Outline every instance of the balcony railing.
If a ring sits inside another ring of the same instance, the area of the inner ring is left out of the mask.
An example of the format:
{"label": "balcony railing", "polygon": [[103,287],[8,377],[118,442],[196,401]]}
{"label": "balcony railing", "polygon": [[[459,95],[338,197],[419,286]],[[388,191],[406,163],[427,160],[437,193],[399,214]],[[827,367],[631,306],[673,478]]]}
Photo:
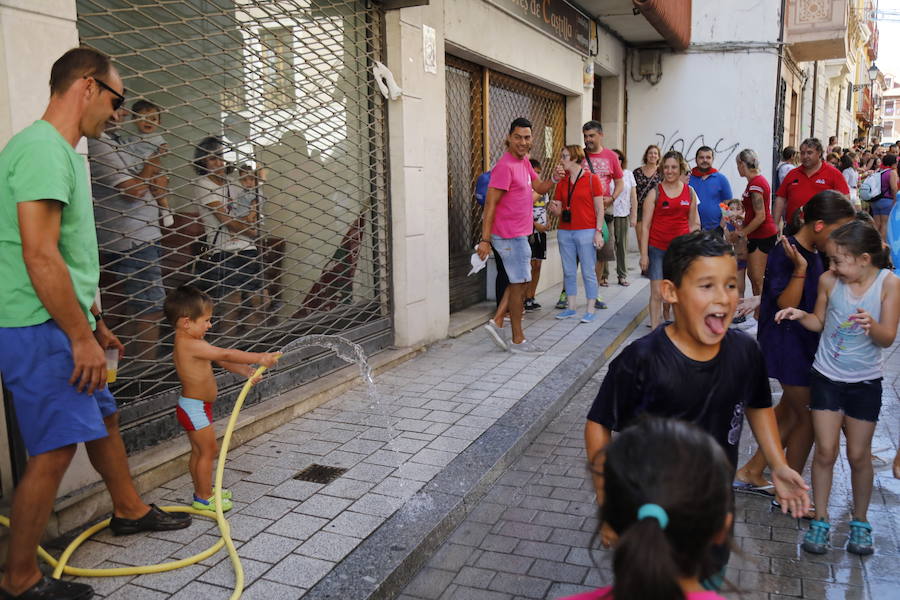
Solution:
{"label": "balcony railing", "polygon": [[787,5],[785,31],[785,39],[795,60],[799,62],[843,58],[848,55],[849,0],[788,0]]}
{"label": "balcony railing", "polygon": [[871,124],[874,119],[874,108],[872,98],[871,85],[866,85],[857,92],[856,105],[856,114],[857,118]]}

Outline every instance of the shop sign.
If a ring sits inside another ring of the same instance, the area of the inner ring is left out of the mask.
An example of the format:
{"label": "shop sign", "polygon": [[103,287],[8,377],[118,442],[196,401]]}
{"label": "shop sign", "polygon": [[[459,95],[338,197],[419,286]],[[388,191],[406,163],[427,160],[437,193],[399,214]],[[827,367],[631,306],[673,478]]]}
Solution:
{"label": "shop sign", "polygon": [[596,36],[593,20],[565,0],[487,0],[492,4],[569,47],[586,56],[591,54],[591,47],[592,37]]}

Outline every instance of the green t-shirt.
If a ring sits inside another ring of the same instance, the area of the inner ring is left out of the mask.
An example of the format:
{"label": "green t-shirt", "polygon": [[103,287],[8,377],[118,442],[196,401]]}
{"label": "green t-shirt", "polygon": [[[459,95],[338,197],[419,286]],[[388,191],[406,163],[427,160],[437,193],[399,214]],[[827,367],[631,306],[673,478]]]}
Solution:
{"label": "green t-shirt", "polygon": [[17,203],[39,200],[56,200],[63,204],[59,249],[68,269],[77,299],[92,327],[95,323],[90,311],[99,284],[99,258],[91,194],[85,161],[50,123],[39,120],[15,135],[0,153],[0,283],[0,327],[24,327],[42,323],[52,318],[36,294],[24,264],[17,209]]}

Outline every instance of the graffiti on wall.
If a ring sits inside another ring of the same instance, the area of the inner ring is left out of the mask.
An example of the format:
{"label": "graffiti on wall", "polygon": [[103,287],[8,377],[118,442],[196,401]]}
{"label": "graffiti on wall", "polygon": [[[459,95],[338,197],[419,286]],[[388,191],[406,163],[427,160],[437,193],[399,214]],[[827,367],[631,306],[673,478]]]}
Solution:
{"label": "graffiti on wall", "polygon": [[664,153],[671,149],[678,151],[683,155],[690,165],[694,165],[694,157],[698,148],[705,146],[713,148],[715,155],[715,165],[719,166],[731,164],[727,162],[734,156],[740,146],[740,142],[731,143],[720,137],[713,143],[707,140],[705,134],[699,134],[688,140],[687,136],[681,135],[679,131],[675,130],[668,136],[660,132],[656,132],[657,144]]}

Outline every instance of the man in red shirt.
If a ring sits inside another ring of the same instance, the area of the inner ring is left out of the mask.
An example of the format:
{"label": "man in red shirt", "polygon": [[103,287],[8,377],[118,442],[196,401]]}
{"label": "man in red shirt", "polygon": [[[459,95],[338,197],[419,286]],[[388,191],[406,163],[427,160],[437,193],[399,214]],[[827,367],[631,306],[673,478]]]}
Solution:
{"label": "man in red shirt", "polygon": [[[583,125],[583,137],[585,149],[585,156],[584,167],[600,177],[604,185],[603,197],[604,207],[609,208],[623,188],[623,172],[617,155],[611,150],[603,146],[603,133],[602,124],[592,119]],[[605,217],[610,236],[603,248],[597,251],[596,275],[600,286],[606,287],[608,279],[608,260],[615,260],[615,241],[613,237],[612,212],[608,213]],[[595,308],[607,308],[599,293],[595,303]]]}
{"label": "man in red shirt", "polygon": [[826,190],[834,190],[844,194],[849,194],[849,187],[841,172],[823,160],[823,146],[817,138],[807,138],[800,146],[800,166],[788,172],[777,189],[773,215],[776,226],[781,231],[783,218],[788,227],[787,233],[792,231],[793,220],[797,210],[803,206],[817,193]]}

